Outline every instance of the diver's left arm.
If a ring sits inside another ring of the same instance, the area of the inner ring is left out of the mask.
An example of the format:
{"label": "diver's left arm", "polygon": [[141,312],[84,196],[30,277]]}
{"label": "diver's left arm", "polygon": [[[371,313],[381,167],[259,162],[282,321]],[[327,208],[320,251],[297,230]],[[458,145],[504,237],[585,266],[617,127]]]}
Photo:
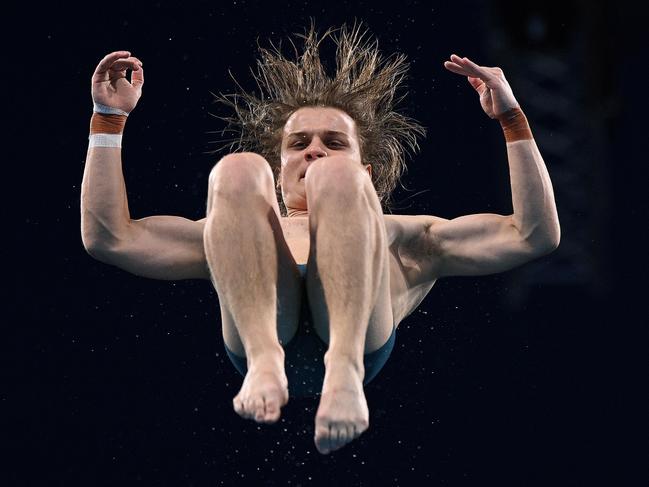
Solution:
{"label": "diver's left arm", "polygon": [[542,157],[533,138],[528,124],[500,68],[487,68],[478,66],[466,58],[452,56],[451,61],[444,64],[448,70],[467,76],[469,82],[479,94],[482,107],[490,118],[498,120],[503,128],[507,147],[512,197],[513,215],[485,214],[466,215],[450,220],[431,216],[426,221],[422,236],[421,246],[430,260],[430,271],[437,277],[456,275],[480,275],[491,274],[505,271],[547,254],[558,247],[560,239],[560,227],[551,180]]}

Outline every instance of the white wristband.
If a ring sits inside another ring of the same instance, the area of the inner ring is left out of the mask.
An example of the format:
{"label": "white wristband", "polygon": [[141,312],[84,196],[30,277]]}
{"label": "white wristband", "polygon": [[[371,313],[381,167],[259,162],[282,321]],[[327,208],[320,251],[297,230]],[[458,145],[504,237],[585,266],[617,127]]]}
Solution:
{"label": "white wristband", "polygon": [[91,134],[89,137],[89,147],[110,147],[121,148],[122,134]]}
{"label": "white wristband", "polygon": [[93,102],[93,112],[97,113],[108,114],[119,115],[123,115],[128,116],[129,112],[124,111],[120,109],[106,106],[95,102]]}

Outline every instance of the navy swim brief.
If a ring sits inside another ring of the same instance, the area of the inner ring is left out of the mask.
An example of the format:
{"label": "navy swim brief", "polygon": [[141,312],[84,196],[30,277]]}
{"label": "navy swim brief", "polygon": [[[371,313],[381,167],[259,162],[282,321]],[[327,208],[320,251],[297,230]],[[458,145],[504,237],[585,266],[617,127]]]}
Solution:
{"label": "navy swim brief", "polygon": [[[285,370],[289,384],[289,396],[294,397],[310,397],[319,395],[322,389],[325,371],[324,362],[324,354],[327,349],[327,345],[317,334],[312,325],[311,313],[304,287],[305,286],[306,264],[297,264],[303,278],[303,297],[300,318],[300,324],[295,335],[288,343],[283,346],[285,353]],[[364,361],[365,375],[363,383],[365,385],[375,378],[387,361],[393,349],[395,343],[396,327],[393,327],[393,331],[386,343],[376,351],[364,355]],[[247,358],[236,355],[225,345],[225,350],[232,363],[241,375],[245,376],[247,369]]]}

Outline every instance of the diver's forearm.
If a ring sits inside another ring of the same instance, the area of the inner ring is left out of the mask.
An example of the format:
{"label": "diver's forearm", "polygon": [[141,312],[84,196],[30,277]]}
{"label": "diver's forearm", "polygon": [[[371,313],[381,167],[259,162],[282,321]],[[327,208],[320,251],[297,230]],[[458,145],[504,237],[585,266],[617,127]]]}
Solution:
{"label": "diver's forearm", "polygon": [[123,237],[130,221],[124,177],[122,171],[121,148],[117,147],[89,147],[86,160],[81,190],[81,230],[83,243],[86,248],[93,247],[110,246]]}
{"label": "diver's forearm", "polygon": [[543,159],[533,138],[507,142],[507,152],[509,164],[513,209],[513,218],[516,226],[523,237],[534,246],[557,246],[560,239],[560,227],[553,189],[550,177]]}

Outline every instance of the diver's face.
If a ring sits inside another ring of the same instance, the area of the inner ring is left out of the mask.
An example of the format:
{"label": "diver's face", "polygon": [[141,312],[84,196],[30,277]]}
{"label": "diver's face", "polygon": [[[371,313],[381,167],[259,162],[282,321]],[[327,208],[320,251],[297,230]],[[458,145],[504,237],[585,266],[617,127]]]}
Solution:
{"label": "diver's face", "polygon": [[[283,199],[289,216],[307,215],[307,204],[305,188],[305,175],[312,163],[320,158],[336,155],[343,155],[357,161],[361,164],[360,148],[354,120],[342,110],[330,107],[304,107],[295,111],[288,119],[283,130],[281,148],[281,167],[280,178]],[[369,165],[364,165],[370,175],[372,170]]]}

